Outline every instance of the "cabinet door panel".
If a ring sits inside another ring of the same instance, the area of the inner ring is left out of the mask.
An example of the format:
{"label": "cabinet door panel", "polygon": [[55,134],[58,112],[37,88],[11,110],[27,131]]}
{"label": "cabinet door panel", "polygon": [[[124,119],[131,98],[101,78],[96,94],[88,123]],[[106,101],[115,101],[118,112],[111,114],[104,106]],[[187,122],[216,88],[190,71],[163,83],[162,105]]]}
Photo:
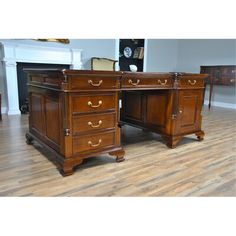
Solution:
{"label": "cabinet door panel", "polygon": [[142,94],[138,92],[125,92],[125,100],[124,104],[125,116],[124,118],[138,121],[142,121]]}
{"label": "cabinet door panel", "polygon": [[58,101],[51,98],[46,97],[45,100],[45,110],[46,128],[46,136],[52,141],[57,144],[59,144],[60,140],[60,134],[59,109],[59,105]]}
{"label": "cabinet door panel", "polygon": [[180,91],[179,94],[179,108],[177,126],[178,133],[184,133],[193,132],[199,130],[200,130],[201,116],[202,95],[202,91],[198,90],[192,90],[188,91]]}
{"label": "cabinet door panel", "polygon": [[30,116],[30,121],[32,128],[36,130],[38,132],[42,134],[44,133],[44,127],[43,123],[44,119],[43,114],[43,104],[44,100],[42,95],[35,93],[30,93],[30,97],[29,95],[30,101],[30,105],[31,109]]}
{"label": "cabinet door panel", "polygon": [[167,101],[168,98],[166,93],[164,94],[153,94],[147,95],[147,103],[146,122],[149,124],[165,127],[166,123],[166,119]]}

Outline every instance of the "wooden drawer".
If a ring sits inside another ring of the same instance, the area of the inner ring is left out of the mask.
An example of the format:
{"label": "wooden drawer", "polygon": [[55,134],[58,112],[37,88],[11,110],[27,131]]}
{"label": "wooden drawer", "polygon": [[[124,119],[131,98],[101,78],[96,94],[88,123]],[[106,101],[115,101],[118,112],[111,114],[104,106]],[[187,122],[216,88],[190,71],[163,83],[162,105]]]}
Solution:
{"label": "wooden drawer", "polygon": [[161,76],[159,75],[153,78],[153,76],[149,78],[149,77],[130,76],[125,76],[122,81],[122,88],[128,88],[132,89],[141,88],[171,88],[173,84],[173,80],[172,80],[171,76]]}
{"label": "wooden drawer", "polygon": [[75,137],[73,139],[73,152],[74,154],[88,151],[94,151],[111,147],[112,146],[114,146],[115,142],[115,131],[111,132],[104,132],[97,134],[90,135],[86,135]]}
{"label": "wooden drawer", "polygon": [[180,77],[179,81],[179,85],[178,85],[179,87],[188,88],[197,88],[201,87],[200,88],[204,87],[204,79],[200,78],[185,77],[183,78],[184,77]]}
{"label": "wooden drawer", "polygon": [[94,94],[88,95],[72,96],[72,114],[82,113],[97,112],[113,110],[115,110],[116,104],[116,98],[115,93],[113,94]]}
{"label": "wooden drawer", "polygon": [[56,76],[52,76],[45,74],[41,74],[43,75],[30,75],[28,78],[28,83],[33,84],[39,84],[45,86],[55,87],[59,88],[61,84],[61,82],[62,82],[60,78]]}
{"label": "wooden drawer", "polygon": [[85,115],[73,116],[73,122],[72,120],[73,126],[73,135],[75,135],[85,132],[95,131],[103,129],[115,128],[116,114],[117,113],[105,113],[101,114]]}
{"label": "wooden drawer", "polygon": [[233,78],[233,77],[229,78],[222,78],[223,84],[223,85],[230,86],[235,86],[236,82],[236,77]]}
{"label": "wooden drawer", "polygon": [[97,75],[95,76],[91,75],[85,76],[87,75],[82,75],[78,76],[72,76],[74,77],[72,81],[71,79],[70,85],[70,89],[74,90],[83,89],[91,90],[106,89],[113,89],[121,87],[120,86],[120,84],[119,80],[120,76],[103,75],[99,76]]}
{"label": "wooden drawer", "polygon": [[235,85],[236,79],[236,73],[235,75],[236,69],[235,71],[234,67],[223,67],[221,70],[221,79],[222,85],[231,86]]}

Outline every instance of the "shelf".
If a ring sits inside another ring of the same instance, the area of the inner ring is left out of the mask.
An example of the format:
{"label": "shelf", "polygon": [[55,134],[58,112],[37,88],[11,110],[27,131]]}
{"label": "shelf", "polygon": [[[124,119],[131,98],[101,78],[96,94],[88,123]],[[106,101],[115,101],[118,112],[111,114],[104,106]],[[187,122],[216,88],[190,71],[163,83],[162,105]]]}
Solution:
{"label": "shelf", "polygon": [[143,60],[143,57],[142,59],[140,58],[129,58],[123,57],[119,57],[119,59],[132,60]]}

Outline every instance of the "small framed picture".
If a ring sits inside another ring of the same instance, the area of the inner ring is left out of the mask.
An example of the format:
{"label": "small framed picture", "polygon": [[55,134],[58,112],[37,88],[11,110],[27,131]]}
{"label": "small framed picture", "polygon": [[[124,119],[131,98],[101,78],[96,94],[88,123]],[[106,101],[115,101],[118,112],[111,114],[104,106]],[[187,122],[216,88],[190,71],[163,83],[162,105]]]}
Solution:
{"label": "small framed picture", "polygon": [[132,55],[132,49],[129,47],[125,47],[124,50],[124,55],[126,58],[130,58]]}

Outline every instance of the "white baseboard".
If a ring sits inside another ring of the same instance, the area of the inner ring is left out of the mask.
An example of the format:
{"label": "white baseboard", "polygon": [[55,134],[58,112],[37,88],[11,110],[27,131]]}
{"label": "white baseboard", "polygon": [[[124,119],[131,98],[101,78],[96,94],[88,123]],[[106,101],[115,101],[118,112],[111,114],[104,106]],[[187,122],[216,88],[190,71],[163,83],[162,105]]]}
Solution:
{"label": "white baseboard", "polygon": [[[219,102],[213,102],[215,101],[211,102],[211,106],[221,107],[225,108],[236,109],[236,104],[229,103]],[[204,105],[208,105],[209,101],[206,101],[205,99],[204,104]]]}
{"label": "white baseboard", "polygon": [[16,109],[18,110],[8,110],[7,107],[3,107],[1,108],[1,112],[2,114],[13,115],[20,115],[21,114],[20,110]]}
{"label": "white baseboard", "polygon": [[1,107],[1,112],[2,114],[6,114],[7,112],[7,107]]}

